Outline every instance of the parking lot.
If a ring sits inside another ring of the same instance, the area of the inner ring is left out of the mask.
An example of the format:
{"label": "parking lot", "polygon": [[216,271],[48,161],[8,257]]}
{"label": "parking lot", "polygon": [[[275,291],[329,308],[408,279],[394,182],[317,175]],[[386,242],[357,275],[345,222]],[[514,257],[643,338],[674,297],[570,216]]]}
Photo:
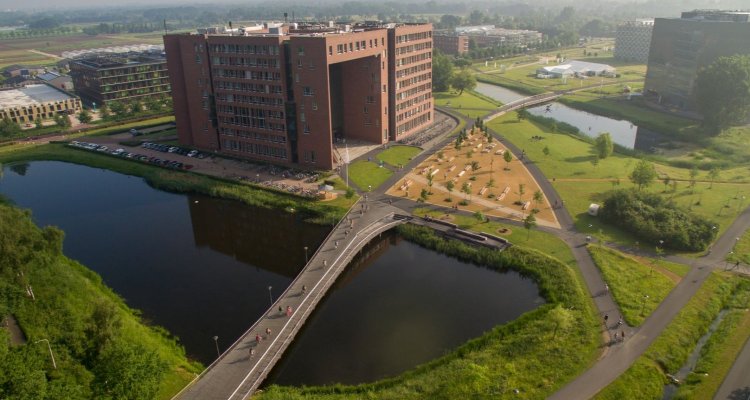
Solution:
{"label": "parking lot", "polygon": [[[121,149],[123,153],[129,153],[121,157],[149,163],[163,167],[186,170],[207,175],[253,183],[296,194],[313,197],[317,195],[320,176],[312,171],[303,171],[221,157],[206,152],[197,152],[190,156],[191,149],[184,148],[174,145],[148,142],[147,137],[141,146],[134,147],[121,144],[119,142],[132,140],[133,136],[128,133],[114,135],[86,138],[90,143],[99,146],[105,146],[107,150],[89,149],[93,151],[112,152]],[[176,149],[170,152],[171,147]]]}

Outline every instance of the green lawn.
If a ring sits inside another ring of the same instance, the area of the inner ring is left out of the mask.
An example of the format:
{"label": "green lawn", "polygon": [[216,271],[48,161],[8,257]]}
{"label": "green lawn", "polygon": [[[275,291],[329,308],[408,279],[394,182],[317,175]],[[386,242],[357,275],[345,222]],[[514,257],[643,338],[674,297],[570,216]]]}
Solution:
{"label": "green lawn", "polygon": [[450,107],[456,112],[465,115],[470,118],[474,118],[485,115],[498,108],[497,104],[480,97],[468,91],[464,91],[460,96],[457,92],[434,92],[433,95],[435,101],[435,105],[440,106]]}
{"label": "green lawn", "polygon": [[588,249],[597,266],[601,271],[605,281],[609,286],[611,293],[619,307],[626,322],[631,326],[640,326],[643,322],[658,306],[674,287],[677,283],[652,266],[645,265],[635,259],[614,250],[594,245],[589,245]]}
{"label": "green lawn", "polygon": [[[583,232],[598,234],[602,230],[604,240],[626,244],[635,245],[637,238],[612,226],[602,224],[599,220],[586,214],[589,204],[602,202],[602,193],[614,188],[628,188],[633,186],[628,177],[637,162],[636,158],[616,153],[594,165],[593,145],[579,138],[561,133],[553,133],[546,127],[529,120],[517,121],[514,112],[491,121],[488,125],[506,139],[523,149],[529,157],[553,183],[554,187],[566,202],[566,206],[575,220],[577,228]],[[699,171],[696,188],[689,188],[690,169],[655,163],[655,167],[660,176],[678,180],[676,192],[670,185],[665,188],[662,181],[656,181],[647,189],[674,200],[676,204],[688,208],[698,214],[717,222],[720,233],[724,231],[736,217],[738,210],[750,204],[750,200],[742,200],[743,192],[750,198],[750,184],[740,183],[709,183],[706,171]],[[720,180],[731,179],[728,171],[724,171]],[[542,136],[543,140],[531,140],[531,136]],[[737,172],[747,175],[747,167]],[[550,155],[543,154],[546,146]]]}
{"label": "green lawn", "polygon": [[750,230],[747,230],[736,242],[731,254],[727,255],[727,260],[733,262],[739,261],[746,264],[750,265]]}
{"label": "green lawn", "polygon": [[395,167],[402,165],[406,165],[411,159],[420,153],[422,149],[412,146],[395,145],[390,147],[386,150],[379,153],[376,157],[377,159]]}
{"label": "green lawn", "polygon": [[[567,245],[555,235],[537,230],[528,231],[524,228],[493,221],[487,222],[480,222],[477,218],[463,215],[452,215],[452,222],[457,224],[462,228],[480,232],[484,232],[507,238],[514,245],[533,249],[552,257],[556,258],[565,264],[573,267],[576,266],[575,258]],[[427,208],[417,208],[412,212],[418,216],[430,216],[438,219],[446,214],[441,210],[431,210]],[[502,229],[507,229],[511,234],[502,234],[498,232]]]}
{"label": "green lawn", "polygon": [[707,331],[710,324],[716,317],[724,304],[739,293],[746,297],[747,290],[739,283],[744,279],[714,272],[693,297],[648,349],[631,367],[594,398],[598,400],[643,399],[662,399],[664,385],[667,381],[665,373],[675,373],[684,363],[700,337]]}
{"label": "green lawn", "polygon": [[738,284],[740,278],[735,278],[714,272],[693,297],[648,349],[630,368],[597,395],[594,399],[603,400],[642,399],[661,399],[664,389],[664,385],[667,381],[665,374],[675,372],[682,366],[700,337],[707,331],[708,327],[722,308],[724,303],[729,300]]}
{"label": "green lawn", "polygon": [[368,191],[370,186],[374,191],[375,190],[394,174],[389,168],[379,166],[375,163],[364,160],[360,160],[349,164],[347,172],[350,180],[359,187],[362,191]]}

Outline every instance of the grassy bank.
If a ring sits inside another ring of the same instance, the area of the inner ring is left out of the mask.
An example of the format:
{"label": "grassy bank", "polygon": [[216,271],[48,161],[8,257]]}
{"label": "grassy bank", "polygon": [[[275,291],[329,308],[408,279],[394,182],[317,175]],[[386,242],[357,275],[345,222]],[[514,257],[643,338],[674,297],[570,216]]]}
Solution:
{"label": "grassy bank", "polygon": [[428,399],[484,398],[515,399],[521,392],[525,398],[544,398],[573,378],[592,363],[598,348],[597,328],[593,313],[573,270],[555,260],[534,251],[513,247],[503,252],[471,247],[460,242],[438,238],[433,230],[407,225],[400,228],[400,233],[408,239],[420,245],[466,261],[474,262],[501,271],[513,269],[534,280],[548,303],[514,321],[494,328],[484,335],[468,342],[447,355],[394,378],[357,386],[340,385],[321,387],[297,388],[273,386],[257,396],[261,399]]}
{"label": "grassy bank", "polygon": [[[128,308],[122,299],[105,286],[98,275],[62,254],[63,231],[50,227],[40,229],[32,222],[29,213],[0,203],[0,316],[14,314],[29,341],[22,345],[10,347],[8,340],[0,340],[0,392],[3,398],[34,399],[145,398],[169,399],[201,369],[200,365],[188,361],[182,347],[162,329],[144,325],[135,310]],[[37,342],[47,339],[57,362],[57,369],[52,368],[46,344]],[[7,331],[0,328],[0,338],[7,339]],[[26,289],[33,287],[34,298],[28,297]]]}
{"label": "grassy bank", "polygon": [[738,291],[744,291],[739,284],[742,279],[714,272],[705,282],[694,296],[640,358],[624,373],[595,397],[600,400],[618,399],[661,399],[667,381],[666,374],[676,372],[684,363],[700,337],[704,334],[719,312]]}
{"label": "grassy bank", "polygon": [[151,186],[164,190],[182,193],[197,193],[239,201],[253,206],[282,209],[301,213],[311,222],[330,224],[339,220],[356,198],[346,199],[342,197],[330,202],[321,202],[247,184],[181,171],[170,170],[141,163],[82,150],[70,148],[62,144],[41,145],[9,153],[0,153],[0,162],[5,163],[44,160],[62,161],[102,168],[125,174],[143,177]]}
{"label": "grassy bank", "polygon": [[750,313],[747,308],[750,304],[750,280],[744,279],[740,283],[735,297],[730,300],[727,311],[722,321],[703,347],[695,368],[680,387],[675,398],[682,399],[708,399],[712,398],[720,386],[724,378],[731,368],[737,356],[750,336]]}
{"label": "grassy bank", "polygon": [[[596,245],[589,245],[588,249],[595,263],[602,273],[604,280],[608,284],[613,297],[618,305],[626,322],[631,326],[640,326],[647,317],[653,312],[679,281],[679,276],[666,269],[658,268],[654,265],[648,266],[631,257],[617,251]],[[681,266],[682,271],[686,272],[687,267]]]}
{"label": "grassy bank", "polygon": [[363,191],[375,190],[393,175],[393,173],[390,169],[380,166],[374,162],[365,160],[359,160],[349,164],[346,170],[350,180],[353,183]]}

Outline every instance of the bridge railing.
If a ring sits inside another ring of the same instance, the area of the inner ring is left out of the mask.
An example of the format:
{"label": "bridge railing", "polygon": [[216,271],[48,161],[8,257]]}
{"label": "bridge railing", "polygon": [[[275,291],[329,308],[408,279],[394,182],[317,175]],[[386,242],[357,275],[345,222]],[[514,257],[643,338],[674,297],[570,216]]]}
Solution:
{"label": "bridge railing", "polygon": [[[268,313],[273,311],[288,292],[299,279],[302,273],[308,266],[319,252],[323,246],[334,234],[345,218],[341,218],[321,243],[318,248],[308,260],[308,262],[300,271],[291,283],[287,287],[276,299],[266,312],[264,312],[260,318],[248,329],[241,335],[216,359],[187,385],[175,395],[171,399],[176,400],[188,389],[199,380],[217,364],[239,344],[247,335],[256,330],[258,325],[263,321]],[[360,201],[361,197],[350,206],[344,216],[347,216]]]}

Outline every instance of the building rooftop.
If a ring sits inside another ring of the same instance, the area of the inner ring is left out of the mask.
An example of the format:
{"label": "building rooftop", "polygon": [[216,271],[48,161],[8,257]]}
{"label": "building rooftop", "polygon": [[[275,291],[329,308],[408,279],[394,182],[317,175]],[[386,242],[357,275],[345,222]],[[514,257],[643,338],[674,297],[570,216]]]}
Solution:
{"label": "building rooftop", "polygon": [[160,52],[148,53],[133,52],[121,54],[93,54],[87,57],[71,60],[71,64],[79,64],[93,68],[99,69],[114,68],[125,66],[152,63],[166,62],[166,58],[164,54]]}
{"label": "building rooftop", "polygon": [[37,84],[35,85],[29,85],[23,88],[0,91],[0,105],[4,108],[13,108],[30,106],[36,104],[64,101],[74,97],[45,84]]}
{"label": "building rooftop", "polygon": [[681,19],[700,21],[709,21],[732,22],[742,22],[746,23],[750,22],[750,11],[714,10],[694,10],[692,11],[682,12]]}

